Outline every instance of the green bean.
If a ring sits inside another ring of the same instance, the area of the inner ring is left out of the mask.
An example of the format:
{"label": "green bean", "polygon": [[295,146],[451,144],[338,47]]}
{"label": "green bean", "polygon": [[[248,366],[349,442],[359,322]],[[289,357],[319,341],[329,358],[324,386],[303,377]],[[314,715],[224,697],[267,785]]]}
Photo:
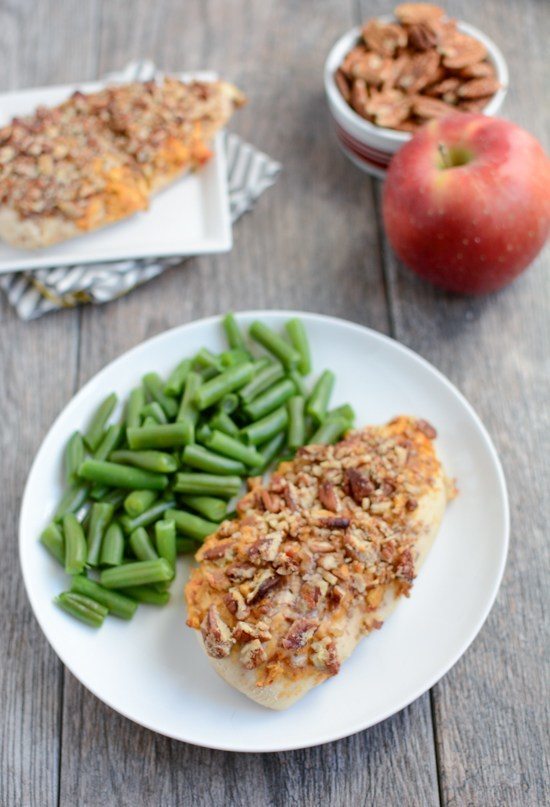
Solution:
{"label": "green bean", "polygon": [[182,457],[185,464],[192,468],[210,473],[221,475],[245,475],[246,469],[243,463],[221,456],[198,445],[193,445],[185,447]]}
{"label": "green bean", "polygon": [[354,410],[351,405],[347,403],[333,409],[327,412],[326,418],[342,417],[350,422],[350,424],[353,424],[356,415]]}
{"label": "green bean", "polygon": [[197,371],[200,375],[202,383],[203,383],[211,379],[217,375],[221,372],[221,364],[219,370],[214,366],[210,366],[197,369]]}
{"label": "green bean", "polygon": [[214,354],[207,348],[203,346],[195,356],[193,361],[194,367],[195,367],[201,370],[210,369],[214,369],[219,374],[222,370],[222,365],[219,357]]}
{"label": "green bean", "polygon": [[150,490],[136,490],[128,494],[124,500],[124,508],[127,514],[132,518],[139,516],[149,508],[157,498],[157,493]]}
{"label": "green bean", "polygon": [[226,414],[230,415],[238,409],[239,405],[239,399],[237,395],[233,393],[229,393],[224,395],[217,405],[217,412]]}
{"label": "green bean", "polygon": [[143,586],[130,586],[125,588],[125,592],[130,597],[138,602],[148,604],[163,606],[167,604],[170,598],[169,592],[165,590],[161,591],[150,586],[141,585]]}
{"label": "green bean", "polygon": [[150,372],[145,375],[142,380],[145,387],[151,396],[161,407],[167,417],[172,419],[176,416],[178,409],[178,404],[173,398],[166,395],[164,391],[164,385],[158,373],[154,372]]}
{"label": "green bean", "polygon": [[226,314],[222,321],[229,346],[233,349],[245,349],[246,347],[244,337],[233,313],[231,312]]}
{"label": "green bean", "polygon": [[211,427],[208,424],[204,423],[196,429],[195,437],[198,442],[205,443],[208,438],[212,433]]}
{"label": "green bean", "polygon": [[194,428],[198,418],[198,410],[194,404],[193,400],[197,391],[203,383],[200,375],[196,372],[192,370],[188,375],[176,420],[187,425],[191,438],[189,442],[193,441]]}
{"label": "green bean", "polygon": [[65,551],[63,534],[58,525],[52,522],[44,529],[40,537],[40,541],[54,558],[64,565]]}
{"label": "green bean", "polygon": [[126,409],[126,428],[137,428],[141,423],[141,411],[145,404],[145,394],[142,386],[132,389],[129,397]]}
{"label": "green bean", "polygon": [[164,425],[144,426],[137,428],[132,428],[127,430],[127,434],[129,446],[132,450],[169,448],[182,446],[191,442],[193,438],[192,427],[190,429],[189,424],[178,422]]}
{"label": "green bean", "polygon": [[107,486],[97,484],[92,486],[89,492],[89,497],[93,500],[98,501],[102,500],[105,495],[112,489]]}
{"label": "green bean", "polygon": [[176,565],[176,528],[175,521],[171,519],[164,519],[156,522],[155,527],[155,533],[156,547],[158,555],[168,561],[174,570]]}
{"label": "green bean", "polygon": [[76,430],[71,436],[67,444],[65,451],[65,468],[66,480],[68,484],[73,484],[77,479],[77,472],[80,465],[84,459],[85,451],[82,435]]}
{"label": "green bean", "polygon": [[303,396],[305,398],[307,397],[308,393],[307,387],[303,378],[298,371],[294,370],[290,370],[287,375],[293,381],[297,391],[299,395]]}
{"label": "green bean", "polygon": [[159,425],[159,421],[154,417],[150,415],[148,415],[143,419],[142,426],[143,427],[147,427],[152,426]]}
{"label": "green bean", "polygon": [[254,372],[254,366],[252,362],[238,365],[231,367],[204,384],[199,388],[195,394],[194,401],[197,407],[200,411],[216,403],[220,400],[228,393],[234,392],[247,383],[251,378]]}
{"label": "green bean", "polygon": [[295,449],[303,445],[305,441],[305,426],[304,409],[305,401],[302,396],[295,396],[290,398],[287,404],[289,417],[288,436],[288,444],[291,449]]}
{"label": "green bean", "polygon": [[308,375],[311,371],[311,356],[309,344],[306,331],[302,321],[298,318],[293,318],[286,322],[285,327],[290,340],[293,346],[299,354],[300,358],[297,367],[298,371],[303,375]]}
{"label": "green bean", "polygon": [[184,511],[174,509],[166,510],[166,518],[175,521],[176,528],[178,532],[183,534],[187,537],[202,541],[209,535],[216,531],[219,525],[216,523],[208,521]]}
{"label": "green bean", "polygon": [[125,490],[116,489],[110,488],[106,492],[100,499],[102,502],[112,504],[116,510],[123,502],[127,494]]}
{"label": "green bean", "polygon": [[206,496],[194,496],[182,496],[181,500],[185,505],[194,510],[211,522],[220,522],[225,518],[227,506],[226,502],[222,499]]}
{"label": "green bean", "polygon": [[256,449],[250,446],[245,446],[241,441],[219,431],[213,431],[205,442],[206,446],[213,451],[217,453],[238,461],[248,466],[255,467],[261,460],[261,456]]}
{"label": "green bean", "polygon": [[163,452],[153,450],[135,451],[122,449],[112,452],[110,456],[111,461],[118,463],[126,464],[147,470],[154,471],[160,473],[172,473],[179,467],[176,459],[173,455]]}
{"label": "green bean", "polygon": [[251,337],[265,348],[270,353],[280,360],[284,366],[290,369],[296,368],[301,358],[299,353],[282,337],[262,322],[258,321],[254,321],[250,327],[249,332]]}
{"label": "green bean", "polygon": [[220,354],[220,360],[222,368],[226,368],[249,362],[251,358],[250,354],[245,349],[231,349]]}
{"label": "green bean", "polygon": [[142,417],[147,420],[151,419],[156,424],[164,424],[168,423],[168,419],[163,409],[157,401],[153,401],[144,406],[141,412]]}
{"label": "green bean", "polygon": [[245,405],[244,409],[249,418],[256,421],[282,406],[288,399],[296,393],[294,382],[287,378],[277,383]]}
{"label": "green bean", "polygon": [[100,584],[110,589],[115,589],[146,585],[153,583],[165,582],[171,580],[173,575],[173,570],[166,560],[162,558],[153,560],[130,562],[117,567],[113,567],[102,571],[99,580]]}
{"label": "green bean", "polygon": [[285,432],[280,432],[273,437],[267,442],[260,446],[260,451],[263,458],[263,465],[259,470],[259,472],[263,472],[267,467],[269,467],[279,454],[285,442],[286,436]]}
{"label": "green bean", "polygon": [[89,486],[84,484],[75,485],[67,489],[61,499],[54,514],[54,520],[59,521],[68,513],[73,513],[79,510],[86,500],[89,492]]}
{"label": "green bean", "polygon": [[164,388],[165,395],[176,398],[181,395],[188,375],[192,366],[192,359],[186,358],[178,364],[169,376]]}
{"label": "green bean", "polygon": [[241,430],[241,435],[246,442],[252,445],[258,445],[268,441],[281,431],[285,430],[288,422],[288,414],[285,407],[281,407],[260,420],[250,424]]}
{"label": "green bean", "polygon": [[143,527],[139,527],[130,534],[129,544],[137,559],[141,561],[154,560],[159,557],[147,532]]}
{"label": "green bean", "polygon": [[101,441],[94,454],[94,459],[102,461],[106,459],[113,450],[115,450],[122,441],[124,434],[124,430],[122,426],[113,424],[107,428]]}
{"label": "green bean", "polygon": [[114,510],[112,504],[97,502],[92,506],[90,520],[87,535],[87,564],[90,566],[98,566],[100,554],[104,534],[113,516]]}
{"label": "green bean", "polygon": [[328,403],[334,386],[335,378],[334,373],[329,370],[325,370],[318,379],[306,404],[306,411],[314,420],[318,424],[324,420],[328,407]]}
{"label": "green bean", "polygon": [[63,518],[63,531],[65,542],[65,571],[69,574],[79,574],[84,569],[87,553],[87,546],[83,528],[77,520],[73,513],[67,513]]}
{"label": "green bean", "polygon": [[197,542],[191,539],[182,537],[176,537],[176,548],[177,554],[187,554],[194,553],[198,547]]}
{"label": "green bean", "polygon": [[217,411],[212,417],[209,422],[210,429],[219,431],[234,437],[239,435],[239,428],[227,413],[223,411]]}
{"label": "green bean", "polygon": [[79,470],[79,475],[84,479],[113,487],[135,489],[145,489],[162,490],[167,487],[169,481],[167,476],[110,462],[87,459],[83,462]]}
{"label": "green bean", "polygon": [[199,473],[187,472],[179,472],[175,478],[174,491],[181,493],[193,495],[210,495],[225,499],[229,499],[236,495],[240,489],[241,485],[241,480],[239,476],[223,476]]}
{"label": "green bean", "polygon": [[175,501],[172,499],[165,499],[159,501],[136,517],[132,519],[125,515],[120,516],[120,523],[125,533],[130,533],[140,527],[145,527],[156,521],[167,510],[175,506]]}
{"label": "green bean", "polygon": [[117,397],[115,393],[111,393],[101,404],[96,411],[89,424],[88,428],[83,437],[85,443],[91,452],[96,450],[103,436],[104,429],[110,416],[115,408],[117,401]]}
{"label": "green bean", "polygon": [[256,372],[251,381],[239,391],[239,396],[243,403],[247,404],[264,391],[283,378],[285,374],[285,370],[281,364],[277,362],[270,362],[267,366]]}
{"label": "green bean", "polygon": [[105,533],[103,539],[100,556],[100,566],[116,566],[122,563],[124,554],[125,542],[123,532],[119,523],[115,521],[110,524]]}
{"label": "green bean", "polygon": [[72,577],[70,591],[87,597],[106,608],[108,612],[120,618],[128,620],[132,618],[137,608],[137,602],[125,595],[115,591],[105,588],[94,581],[82,575],[78,575]]}
{"label": "green bean", "polygon": [[312,436],[309,441],[312,445],[329,444],[333,443],[339,439],[350,427],[349,421],[343,418],[334,417],[336,418],[328,418],[319,426],[317,430]]}
{"label": "green bean", "polygon": [[53,600],[58,606],[71,615],[76,618],[92,627],[100,627],[108,613],[108,609],[88,597],[78,594],[70,592],[63,592]]}

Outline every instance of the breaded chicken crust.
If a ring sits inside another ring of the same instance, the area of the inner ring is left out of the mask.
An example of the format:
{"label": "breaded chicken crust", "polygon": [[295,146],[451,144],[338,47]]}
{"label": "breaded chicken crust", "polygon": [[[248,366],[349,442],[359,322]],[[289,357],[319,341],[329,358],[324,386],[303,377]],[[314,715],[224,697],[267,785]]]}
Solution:
{"label": "breaded chicken crust", "polygon": [[434,449],[435,430],[426,421],[401,416],[382,426],[372,426],[351,433],[334,446],[307,446],[298,451],[294,461],[282,463],[265,486],[260,479],[250,480],[251,489],[238,504],[238,519],[224,522],[195,555],[200,564],[192,573],[185,591],[188,608],[188,625],[195,630],[212,665],[227,682],[260,704],[273,709],[286,709],[316,685],[337,674],[342,664],[363,636],[380,627],[402,596],[409,596],[415,578],[436,536],[452,489]]}
{"label": "breaded chicken crust", "polygon": [[15,119],[0,130],[0,238],[13,246],[24,248],[44,247],[105,226],[147,208],[151,195],[188,171],[198,168],[211,157],[210,142],[215,133],[225,125],[235,108],[244,102],[244,96],[228,82],[185,82],[167,77],[162,81],[108,86],[99,92],[88,94],[77,92],[67,101],[54,108],[39,108],[33,116]]}

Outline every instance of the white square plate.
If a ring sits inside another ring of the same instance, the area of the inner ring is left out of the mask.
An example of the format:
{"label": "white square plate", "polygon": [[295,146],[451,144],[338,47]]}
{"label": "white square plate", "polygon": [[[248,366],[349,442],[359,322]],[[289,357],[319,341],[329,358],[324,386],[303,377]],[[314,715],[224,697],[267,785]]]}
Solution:
{"label": "white square plate", "polygon": [[[153,198],[149,209],[105,228],[45,249],[35,250],[16,249],[0,241],[0,273],[47,267],[151,257],[190,255],[228,251],[232,245],[232,238],[223,135],[219,132],[213,143],[213,157],[200,171],[189,174],[168,187]],[[85,93],[94,92],[105,86],[104,82],[87,83],[30,89],[0,94],[0,127],[15,117],[30,114],[40,105],[53,106],[62,102],[78,89]],[[211,72],[180,75],[183,80],[197,79],[211,81],[217,77]]]}

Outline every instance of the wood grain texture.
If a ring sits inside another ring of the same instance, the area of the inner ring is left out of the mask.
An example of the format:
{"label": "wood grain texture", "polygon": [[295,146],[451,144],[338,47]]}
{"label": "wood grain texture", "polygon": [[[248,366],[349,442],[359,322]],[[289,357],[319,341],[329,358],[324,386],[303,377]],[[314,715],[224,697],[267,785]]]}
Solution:
{"label": "wood grain texture", "polygon": [[[270,0],[158,0],[0,0],[1,89],[92,78],[138,57],[149,57],[168,70],[212,68],[243,87],[251,103],[236,116],[232,128],[284,163],[282,177],[235,229],[235,244],[231,254],[188,261],[116,303],[50,315],[34,323],[21,323],[0,299],[0,395],[3,484],[0,490],[1,536],[5,548],[0,600],[0,805],[52,805],[88,807],[119,805],[336,805],[453,805],[529,807],[547,802],[548,762],[544,755],[548,722],[544,618],[541,595],[548,566],[546,490],[550,444],[548,369],[549,321],[548,253],[510,288],[485,300],[469,300],[434,291],[398,264],[381,234],[379,187],[348,163],[331,140],[322,87],[322,65],[329,45],[359,18],[389,10],[384,0],[321,0],[314,5]],[[468,396],[488,426],[504,461],[512,503],[512,546],[503,588],[490,618],[472,648],[434,690],[385,723],[347,739],[318,748],[273,755],[241,755],[206,750],[168,740],[132,724],[99,702],[62,668],[42,636],[28,606],[18,569],[15,537],[21,493],[32,457],[55,415],[79,386],[113,357],[163,329],[225,309],[293,307],[341,316],[392,334],[434,362]],[[449,11],[482,28],[499,43],[510,65],[512,82],[504,112],[544,139],[550,131],[550,107],[545,103],[550,13],[545,0],[452,0]]]}
{"label": "wood grain texture", "polygon": [[[62,666],[44,638],[32,614],[24,591],[18,563],[17,538],[19,509],[24,483],[34,454],[57,413],[75,391],[79,325],[79,313],[72,311],[31,324],[21,323],[2,297],[0,304],[0,387],[2,482],[0,493],[0,541],[3,548],[2,583],[0,587],[0,743],[0,804],[47,807],[57,804],[60,750],[60,717],[62,690]],[[85,8],[75,0],[60,3],[19,1],[0,4],[0,81],[2,90],[70,80],[75,77],[88,78],[94,76],[97,50],[94,33],[95,2]]]}
{"label": "wood grain texture", "polygon": [[[79,384],[128,347],[167,327],[231,308],[293,307],[327,312],[387,330],[388,322],[372,184],[345,161],[329,137],[327,116],[322,95],[322,60],[332,41],[353,21],[351,5],[324,1],[316,18],[294,4],[233,2],[187,3],[163,2],[153,10],[149,3],[131,3],[134,26],[130,33],[124,19],[131,5],[107,3],[102,10],[100,71],[113,69],[144,53],[169,70],[212,67],[241,86],[250,95],[250,104],[235,117],[231,127],[284,163],[283,175],[235,229],[235,246],[229,255],[189,261],[115,304],[83,310]],[[319,804],[329,792],[332,805],[369,804],[390,792],[404,805],[437,804],[437,784],[429,699],[425,697],[389,722],[350,739],[318,749],[275,755],[237,755],[199,749],[154,735],[113,714],[67,674],[63,712],[63,746],[61,772],[61,805],[150,804],[158,799],[167,804],[217,804],[253,805]],[[308,26],[307,36],[293,35]]]}
{"label": "wood grain texture", "polygon": [[[512,518],[511,546],[503,586],[490,617],[471,649],[433,690],[433,699],[442,803],[459,807],[483,805],[540,805],[548,802],[549,758],[544,752],[550,724],[548,701],[548,622],[543,613],[545,581],[549,571],[547,481],[550,476],[550,376],[548,369],[550,290],[548,279],[549,255],[546,251],[526,274],[501,293],[477,300],[441,293],[413,276],[395,260],[387,243],[384,250],[394,336],[420,353],[442,370],[470,400],[487,426],[502,457],[511,502]],[[452,13],[484,30],[499,44],[509,64],[512,85],[502,115],[521,123],[549,147],[549,105],[545,104],[550,7],[541,2],[490,3],[476,4],[464,0],[450,4]],[[372,13],[372,2],[364,2],[365,16]]]}

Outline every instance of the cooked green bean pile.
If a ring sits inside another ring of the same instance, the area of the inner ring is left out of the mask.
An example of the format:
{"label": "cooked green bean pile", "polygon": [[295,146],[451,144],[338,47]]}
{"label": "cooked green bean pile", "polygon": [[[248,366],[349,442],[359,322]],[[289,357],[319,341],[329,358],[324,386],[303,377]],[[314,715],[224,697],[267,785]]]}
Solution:
{"label": "cooked green bean pile", "polygon": [[262,474],[274,463],[289,457],[303,444],[336,442],[353,424],[355,414],[349,403],[332,410],[328,409],[335,378],[330,370],[323,371],[309,392],[304,379],[311,371],[310,348],[303,323],[295,317],[285,324],[286,338],[257,320],[251,324],[247,341],[233,314],[227,314],[222,321],[229,347],[218,355],[203,347],[193,358],[183,358],[165,381],[155,372],[148,372],[127,399],[121,422],[109,423],[118,402],[114,392],[101,403],[85,430],[71,435],[64,452],[67,489],[40,541],[71,577],[70,587],[55,599],[59,607],[90,626],[99,627],[108,614],[130,620],[139,603],[166,605],[178,554],[194,553],[202,541],[230,514],[227,505],[240,492],[245,478]]}

